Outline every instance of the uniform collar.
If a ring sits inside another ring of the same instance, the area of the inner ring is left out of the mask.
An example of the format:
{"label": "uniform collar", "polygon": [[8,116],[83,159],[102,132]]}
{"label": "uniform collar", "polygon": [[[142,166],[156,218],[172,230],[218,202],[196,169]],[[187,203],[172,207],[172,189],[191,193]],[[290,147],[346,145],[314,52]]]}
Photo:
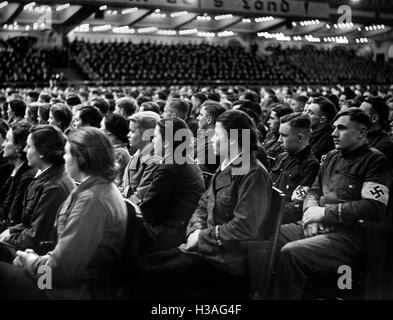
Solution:
{"label": "uniform collar", "polygon": [[367,133],[368,138],[371,138],[383,136],[387,135],[386,132],[383,131],[382,128],[380,128],[378,129]]}
{"label": "uniform collar", "polygon": [[311,146],[309,145],[308,144],[305,148],[298,152],[294,154],[290,154],[288,153],[290,158],[301,160],[305,159],[311,152]]}
{"label": "uniform collar", "polygon": [[348,152],[345,152],[341,151],[341,153],[342,157],[349,160],[350,159],[354,159],[365,153],[365,152],[369,150],[369,145],[367,142],[357,148]]}

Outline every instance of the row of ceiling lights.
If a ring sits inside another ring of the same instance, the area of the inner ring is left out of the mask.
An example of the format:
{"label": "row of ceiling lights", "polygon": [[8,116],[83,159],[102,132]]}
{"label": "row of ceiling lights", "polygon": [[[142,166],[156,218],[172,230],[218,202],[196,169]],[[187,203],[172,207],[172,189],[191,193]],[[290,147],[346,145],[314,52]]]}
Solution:
{"label": "row of ceiling lights", "polygon": [[194,34],[198,36],[205,37],[215,37],[216,35],[219,37],[228,37],[236,35],[231,31],[225,31],[216,33],[212,32],[208,32],[200,31],[197,29],[187,29],[178,31],[174,30],[160,29],[156,27],[146,27],[135,29],[128,26],[115,27],[111,25],[107,24],[108,25],[93,26],[90,31],[90,27],[89,24],[83,24],[72,30],[75,32],[87,32],[91,31],[96,32],[102,32],[111,31],[115,33],[130,34],[137,33],[141,34],[150,33],[156,33],[162,35],[189,35]]}

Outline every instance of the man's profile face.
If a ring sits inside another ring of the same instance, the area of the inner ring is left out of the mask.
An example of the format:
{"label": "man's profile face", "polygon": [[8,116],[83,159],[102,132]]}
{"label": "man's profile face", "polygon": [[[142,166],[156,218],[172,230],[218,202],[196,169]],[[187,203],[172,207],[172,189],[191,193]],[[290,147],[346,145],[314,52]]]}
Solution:
{"label": "man's profile face", "polygon": [[347,115],[339,117],[334,123],[333,126],[333,131],[332,135],[336,150],[337,149],[343,151],[350,151],[355,149],[361,145],[362,137],[360,132],[362,125],[350,120],[350,116]]}

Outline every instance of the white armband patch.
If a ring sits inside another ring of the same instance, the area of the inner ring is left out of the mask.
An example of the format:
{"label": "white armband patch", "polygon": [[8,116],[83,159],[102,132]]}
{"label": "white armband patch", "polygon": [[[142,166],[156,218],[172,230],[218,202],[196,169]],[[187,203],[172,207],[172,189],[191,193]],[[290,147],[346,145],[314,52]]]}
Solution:
{"label": "white armband patch", "polygon": [[361,192],[362,198],[375,200],[380,202],[387,206],[388,201],[389,197],[389,189],[384,185],[378,183],[372,182],[365,182],[362,187],[362,191]]}
{"label": "white armband patch", "polygon": [[304,201],[305,198],[307,193],[310,188],[311,187],[305,186],[298,186],[293,192],[292,197],[291,195],[291,200],[294,201]]}

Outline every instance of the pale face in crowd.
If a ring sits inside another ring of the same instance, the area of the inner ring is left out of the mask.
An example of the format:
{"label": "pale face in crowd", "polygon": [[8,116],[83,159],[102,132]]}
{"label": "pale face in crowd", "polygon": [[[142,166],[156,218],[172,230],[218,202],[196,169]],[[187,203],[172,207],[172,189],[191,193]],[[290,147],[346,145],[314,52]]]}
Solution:
{"label": "pale face in crowd", "polygon": [[311,103],[305,108],[304,113],[309,115],[311,120],[311,127],[312,129],[316,128],[321,121],[322,117],[322,114],[319,105],[315,103]]}
{"label": "pale face in crowd", "polygon": [[7,132],[6,137],[2,144],[2,146],[4,149],[4,155],[3,153],[4,158],[6,158],[11,159],[16,158],[17,150],[17,148],[14,143],[14,136],[11,128]]}
{"label": "pale face in crowd", "polygon": [[279,128],[280,138],[279,136],[279,141],[282,145],[285,150],[286,151],[290,154],[294,154],[299,151],[299,150],[301,146],[301,138],[302,138],[299,131],[294,128],[293,128],[287,123],[281,123]]}
{"label": "pale face in crowd", "polygon": [[139,128],[138,129],[138,124],[134,121],[131,120],[129,126],[129,131],[128,135],[127,135],[129,139],[129,143],[131,147],[134,147],[139,149],[142,145],[142,135]]}
{"label": "pale face in crowd", "polygon": [[154,152],[156,156],[163,157],[164,155],[164,143],[163,138],[161,134],[159,126],[158,125],[155,127],[154,134],[153,142]]}
{"label": "pale face in crowd", "polygon": [[52,125],[53,126],[59,127],[60,124],[56,121],[53,115],[52,111],[50,111],[49,115],[48,124]]}
{"label": "pale face in crowd", "polygon": [[26,153],[26,155],[29,166],[36,168],[41,169],[44,163],[42,159],[42,155],[40,154],[36,148],[32,139],[31,134],[30,134],[27,139],[26,146],[24,150]]}
{"label": "pale face in crowd", "polygon": [[221,155],[225,157],[229,154],[229,142],[228,135],[225,129],[222,125],[221,122],[216,122],[215,127],[215,133],[213,137],[212,138],[212,144],[213,150],[216,156],[217,156]]}
{"label": "pale face in crowd", "polygon": [[75,128],[79,128],[83,126],[82,121],[80,117],[80,111],[77,111],[75,114],[73,121],[73,127]]}
{"label": "pale face in crowd", "polygon": [[269,121],[268,119],[269,128],[272,132],[277,133],[279,129],[280,124],[280,120],[276,112],[274,111],[273,110],[270,114]]}
{"label": "pale face in crowd", "polygon": [[[208,115],[208,114],[205,108],[203,107],[202,107],[199,114],[197,118],[198,122],[198,125],[199,129],[207,129],[208,125],[210,124],[211,119]],[[210,120],[208,119],[210,118]]]}
{"label": "pale face in crowd", "polygon": [[79,167],[76,160],[72,155],[71,153],[70,144],[67,142],[65,146],[65,153],[63,157],[64,157],[65,163],[65,168],[70,177],[76,181],[80,181],[80,172]]}

